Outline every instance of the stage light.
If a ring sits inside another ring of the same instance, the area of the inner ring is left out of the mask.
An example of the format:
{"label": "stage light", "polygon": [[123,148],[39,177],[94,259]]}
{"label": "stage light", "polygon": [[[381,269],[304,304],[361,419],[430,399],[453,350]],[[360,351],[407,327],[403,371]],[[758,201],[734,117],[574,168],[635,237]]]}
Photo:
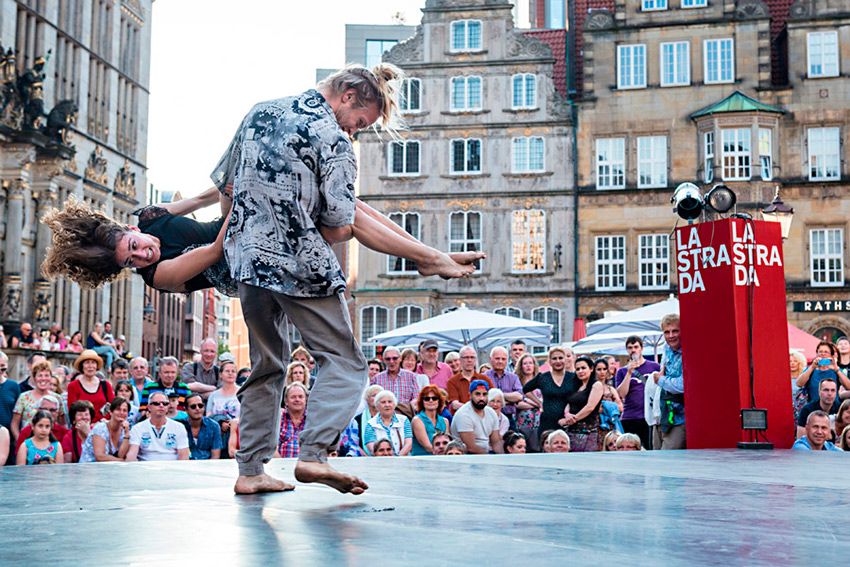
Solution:
{"label": "stage light", "polygon": [[684,182],[677,186],[670,202],[674,204],[674,210],[682,219],[691,221],[699,217],[705,205],[701,191],[695,184],[688,182]]}
{"label": "stage light", "polygon": [[732,209],[736,203],[736,196],[734,192],[726,186],[722,184],[717,184],[705,195],[705,205],[716,213],[725,213]]}
{"label": "stage light", "polygon": [[767,410],[762,408],[749,408],[741,410],[741,426],[743,431],[753,431],[756,437],[751,441],[744,441],[738,442],[737,447],[740,449],[773,450],[773,444],[767,441],[757,441],[758,433],[768,430],[767,419]]}

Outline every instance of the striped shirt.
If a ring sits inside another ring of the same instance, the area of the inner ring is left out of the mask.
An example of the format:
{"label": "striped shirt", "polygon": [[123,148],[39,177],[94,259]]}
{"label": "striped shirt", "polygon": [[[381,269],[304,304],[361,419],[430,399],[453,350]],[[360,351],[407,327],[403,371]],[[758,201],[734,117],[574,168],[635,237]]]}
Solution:
{"label": "striped shirt", "polygon": [[387,370],[376,374],[370,381],[370,385],[376,384],[394,393],[399,404],[404,403],[414,403],[417,399],[420,389],[419,383],[415,374],[407,370],[401,369],[396,377],[390,377]]}
{"label": "striped shirt", "polygon": [[186,410],[185,400],[191,393],[187,385],[182,382],[176,381],[169,387],[164,386],[161,381],[154,381],[146,384],[142,393],[139,408],[140,412],[146,411],[148,402],[150,395],[156,392],[161,392],[170,397],[172,393],[177,393],[178,397],[178,410]]}

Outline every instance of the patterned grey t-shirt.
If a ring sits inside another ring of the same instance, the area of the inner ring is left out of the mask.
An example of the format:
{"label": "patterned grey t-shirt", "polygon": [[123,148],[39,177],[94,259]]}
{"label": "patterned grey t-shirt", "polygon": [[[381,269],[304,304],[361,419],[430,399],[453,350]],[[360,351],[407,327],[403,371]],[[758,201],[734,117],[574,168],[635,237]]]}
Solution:
{"label": "patterned grey t-shirt", "polygon": [[339,263],[329,244],[321,236],[317,226],[336,227],[353,224],[355,212],[354,184],[356,176],[356,162],[351,141],[339,126],[331,109],[318,91],[310,90],[300,95],[257,104],[246,116],[211,177],[220,190],[233,183],[233,211],[225,239],[225,256],[235,280],[287,295],[299,297],[321,297],[333,295],[346,286]]}

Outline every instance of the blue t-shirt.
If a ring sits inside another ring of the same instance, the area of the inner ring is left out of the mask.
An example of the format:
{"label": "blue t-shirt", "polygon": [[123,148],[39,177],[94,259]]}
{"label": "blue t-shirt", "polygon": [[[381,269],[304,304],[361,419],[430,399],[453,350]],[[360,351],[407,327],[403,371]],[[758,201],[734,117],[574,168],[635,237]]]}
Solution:
{"label": "blue t-shirt", "polygon": [[839,384],[837,374],[834,370],[830,369],[823,370],[816,368],[812,371],[810,378],[805,387],[809,396],[810,403],[819,400],[819,383],[825,378],[831,378],[836,381],[836,384]]}
{"label": "blue t-shirt", "polygon": [[10,425],[15,404],[21,392],[19,384],[12,379],[8,379],[0,385],[0,424],[8,429]]}
{"label": "blue t-shirt", "polygon": [[[808,438],[804,435],[795,442],[792,447],[793,450],[798,450],[811,451],[812,449],[809,443]],[[844,452],[830,441],[826,441],[822,450],[829,451],[840,452]]]}

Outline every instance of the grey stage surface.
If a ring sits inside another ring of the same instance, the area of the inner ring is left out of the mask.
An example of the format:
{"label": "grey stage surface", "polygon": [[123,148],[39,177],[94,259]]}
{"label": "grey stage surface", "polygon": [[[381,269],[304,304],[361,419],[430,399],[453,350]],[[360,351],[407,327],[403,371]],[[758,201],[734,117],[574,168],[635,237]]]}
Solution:
{"label": "grey stage surface", "polygon": [[[338,468],[360,475],[372,486],[363,496],[341,495],[323,486],[301,485],[292,493],[237,498],[231,491],[236,469],[233,461],[166,463],[101,464],[0,468],[0,565],[31,565],[40,560],[49,564],[244,565],[485,565],[598,564],[609,565],[844,565],[850,553],[846,522],[850,508],[850,456],[835,453],[805,454],[788,452],[673,451],[667,452],[356,459],[335,459]],[[274,460],[266,469],[292,482],[293,460]]]}

